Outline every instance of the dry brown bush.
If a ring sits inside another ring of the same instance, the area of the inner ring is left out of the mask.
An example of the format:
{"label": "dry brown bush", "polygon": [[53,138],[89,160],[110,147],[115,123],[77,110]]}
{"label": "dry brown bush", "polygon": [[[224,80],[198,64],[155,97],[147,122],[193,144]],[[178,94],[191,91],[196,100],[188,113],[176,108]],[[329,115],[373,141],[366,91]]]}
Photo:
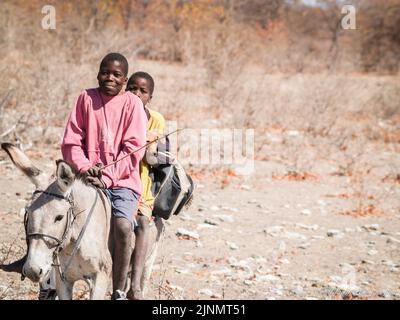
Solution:
{"label": "dry brown bush", "polygon": [[[171,120],[177,120],[180,126],[246,127],[256,129],[256,149],[261,151],[268,140],[265,134],[274,128],[280,129],[282,148],[274,151],[290,163],[289,170],[311,171],[310,157],[330,158],[348,145],[354,134],[362,132],[370,139],[391,143],[396,141],[396,128],[391,127],[379,132],[375,123],[399,115],[399,79],[393,76],[383,77],[354,73],[360,66],[361,44],[367,41],[371,52],[377,50],[373,38],[363,38],[363,30],[350,32],[338,29],[339,7],[333,6],[326,10],[298,5],[288,7],[277,1],[269,1],[266,7],[263,1],[160,1],[124,0],[84,2],[80,1],[49,1],[57,7],[57,29],[49,31],[41,29],[40,1],[18,1],[3,1],[0,22],[1,71],[10,79],[0,90],[0,139],[17,141],[24,147],[43,143],[58,146],[66,118],[80,90],[97,85],[95,76],[101,56],[110,51],[118,51],[126,55],[131,65],[131,71],[142,68],[156,76],[156,92],[153,104]],[[384,49],[391,55],[396,54],[396,37],[387,36]],[[370,5],[367,12],[359,11],[361,24],[371,27],[367,18],[376,6]],[[384,20],[393,35],[395,25],[392,15],[385,15]],[[292,131],[300,133],[296,138],[286,134]],[[367,114],[370,122],[359,122]],[[377,62],[375,70],[379,71],[382,65]],[[308,152],[301,152],[309,145]],[[391,61],[392,70],[397,70]]]}

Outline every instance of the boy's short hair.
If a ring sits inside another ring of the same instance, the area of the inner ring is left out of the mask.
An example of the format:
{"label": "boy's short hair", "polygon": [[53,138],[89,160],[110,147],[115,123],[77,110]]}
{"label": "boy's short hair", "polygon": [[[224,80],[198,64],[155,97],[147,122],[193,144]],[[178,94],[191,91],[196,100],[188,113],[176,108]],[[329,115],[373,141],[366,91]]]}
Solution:
{"label": "boy's short hair", "polygon": [[118,53],[109,53],[103,58],[100,64],[100,68],[104,66],[109,62],[112,61],[116,61],[120,62],[124,71],[124,75],[127,76],[128,72],[128,62],[127,60],[122,54]]}
{"label": "boy's short hair", "polygon": [[153,77],[149,74],[145,72],[141,71],[139,71],[134,73],[133,73],[130,78],[129,77],[128,83],[132,81],[133,81],[134,78],[142,78],[146,79],[149,83],[150,96],[151,95],[153,94],[155,85]]}

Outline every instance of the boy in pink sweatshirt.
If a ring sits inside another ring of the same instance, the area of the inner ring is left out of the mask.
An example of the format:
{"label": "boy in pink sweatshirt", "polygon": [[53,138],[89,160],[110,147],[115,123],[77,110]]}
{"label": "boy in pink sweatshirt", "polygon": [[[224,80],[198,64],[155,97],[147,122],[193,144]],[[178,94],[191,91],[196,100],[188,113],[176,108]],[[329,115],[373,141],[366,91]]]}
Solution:
{"label": "boy in pink sweatshirt", "polygon": [[82,91],[70,115],[65,131],[61,149],[64,160],[71,164],[80,173],[85,176],[85,180],[88,184],[105,189],[111,200],[112,205],[113,227],[115,252],[113,258],[113,292],[112,299],[125,299],[125,288],[131,253],[131,239],[133,227],[135,222],[134,217],[142,191],[139,169],[139,164],[144,154],[145,148],[105,169],[100,173],[98,169],[123,157],[142,146],[146,143],[146,136],[147,118],[141,100],[130,92],[123,92],[122,89],[127,81],[128,63],[125,57],[117,53],[110,53],[104,57],[101,62],[97,78],[99,87]]}

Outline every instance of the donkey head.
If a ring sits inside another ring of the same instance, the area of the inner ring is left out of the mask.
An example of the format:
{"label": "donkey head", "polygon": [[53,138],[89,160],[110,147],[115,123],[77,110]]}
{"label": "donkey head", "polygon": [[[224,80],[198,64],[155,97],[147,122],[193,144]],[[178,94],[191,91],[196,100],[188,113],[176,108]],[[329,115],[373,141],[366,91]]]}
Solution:
{"label": "donkey head", "polygon": [[28,256],[23,269],[23,274],[35,282],[40,281],[50,272],[52,265],[54,251],[61,249],[61,244],[71,221],[70,210],[72,210],[72,203],[70,196],[72,186],[75,180],[75,174],[70,166],[65,162],[61,160],[57,161],[56,179],[51,179],[50,176],[44,173],[33,165],[29,158],[19,149],[13,145],[8,143],[3,143],[2,147],[7,153],[13,162],[30,180],[36,187],[36,189],[30,203],[26,208],[26,215],[27,221],[26,228],[26,232],[28,248]]}

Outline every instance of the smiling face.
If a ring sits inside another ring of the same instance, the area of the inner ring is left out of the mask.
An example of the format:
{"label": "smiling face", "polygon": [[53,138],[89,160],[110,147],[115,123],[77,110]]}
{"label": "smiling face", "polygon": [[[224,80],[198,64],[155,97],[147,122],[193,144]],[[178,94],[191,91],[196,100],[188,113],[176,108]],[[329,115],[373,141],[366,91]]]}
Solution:
{"label": "smiling face", "polygon": [[150,101],[152,97],[150,84],[148,80],[144,78],[140,77],[135,77],[129,81],[127,85],[126,90],[131,92],[140,98],[144,106]]}
{"label": "smiling face", "polygon": [[127,73],[126,67],[120,61],[114,60],[110,60],[100,66],[99,72],[97,76],[100,92],[107,96],[114,96],[118,95],[121,91],[124,85],[127,81],[126,73]]}

